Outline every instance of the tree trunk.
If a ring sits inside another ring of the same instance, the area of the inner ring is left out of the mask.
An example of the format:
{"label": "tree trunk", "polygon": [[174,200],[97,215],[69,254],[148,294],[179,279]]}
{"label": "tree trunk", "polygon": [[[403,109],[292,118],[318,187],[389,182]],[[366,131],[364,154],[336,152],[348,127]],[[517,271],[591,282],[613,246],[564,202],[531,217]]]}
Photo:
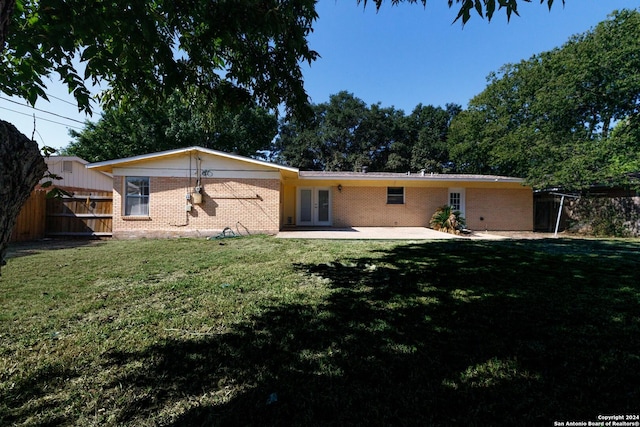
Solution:
{"label": "tree trunk", "polygon": [[18,215],[22,207],[39,181],[43,176],[47,169],[46,165],[36,142],[31,140],[21,133],[10,123],[0,120],[0,268],[3,263],[10,237]]}

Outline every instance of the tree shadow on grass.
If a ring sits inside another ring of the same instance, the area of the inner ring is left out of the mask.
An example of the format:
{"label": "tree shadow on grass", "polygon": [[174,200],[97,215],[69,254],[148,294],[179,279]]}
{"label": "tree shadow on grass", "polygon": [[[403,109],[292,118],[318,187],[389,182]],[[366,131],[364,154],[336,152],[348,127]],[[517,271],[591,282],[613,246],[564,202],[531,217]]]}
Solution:
{"label": "tree shadow on grass", "polygon": [[64,412],[64,404],[50,391],[64,386],[65,382],[73,381],[82,375],[73,368],[60,363],[45,365],[33,370],[29,375],[20,378],[6,387],[0,387],[0,425],[18,425],[21,420],[24,425],[52,426],[69,425],[73,422],[71,414]]}
{"label": "tree shadow on grass", "polygon": [[55,239],[49,238],[45,239],[21,242],[13,242],[9,243],[7,251],[6,260],[19,257],[32,255],[53,250],[65,249],[89,246],[95,246],[103,244],[107,240],[106,238],[84,237],[77,237],[79,238]]}
{"label": "tree shadow on grass", "polygon": [[555,420],[595,420],[598,414],[638,413],[640,377],[640,265],[637,245],[574,241],[440,242],[404,245],[356,259],[338,259],[328,264],[295,266],[303,275],[331,286],[331,295],[319,305],[281,304],[266,305],[263,314],[221,335],[169,340],[141,351],[112,352],[108,364],[139,363],[140,368],[125,377],[115,378],[112,385],[121,384],[134,397],[119,413],[118,424],[133,424],[159,413],[158,423],[166,425],[529,425],[538,421],[549,425]]}

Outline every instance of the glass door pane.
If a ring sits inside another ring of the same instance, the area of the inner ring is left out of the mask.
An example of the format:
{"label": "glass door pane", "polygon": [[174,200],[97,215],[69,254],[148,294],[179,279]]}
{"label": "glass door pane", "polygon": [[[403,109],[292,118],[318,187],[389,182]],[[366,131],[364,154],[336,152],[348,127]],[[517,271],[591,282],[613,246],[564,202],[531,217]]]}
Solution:
{"label": "glass door pane", "polygon": [[312,207],[313,203],[312,198],[312,194],[313,194],[311,189],[300,189],[300,223],[312,223]]}
{"label": "glass door pane", "polygon": [[329,221],[330,204],[329,201],[329,190],[318,190],[318,214],[317,221],[320,223],[328,223]]}

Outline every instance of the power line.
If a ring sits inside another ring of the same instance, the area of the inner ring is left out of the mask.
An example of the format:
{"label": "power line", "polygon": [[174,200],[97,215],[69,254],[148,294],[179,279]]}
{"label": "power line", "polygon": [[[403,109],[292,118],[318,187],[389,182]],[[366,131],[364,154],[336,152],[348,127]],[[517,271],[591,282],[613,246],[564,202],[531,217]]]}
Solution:
{"label": "power line", "polygon": [[[55,113],[54,113],[34,107],[32,107],[26,106],[26,107],[32,108],[34,110],[38,111],[58,117],[71,121],[79,123],[84,125],[85,123],[81,121],[71,118]],[[25,107],[25,106],[25,105],[21,103],[7,98],[1,97],[0,98],[0,99]]]}
{"label": "power line", "polygon": [[77,104],[50,94],[46,92],[45,93],[48,98],[52,98],[70,105],[76,107],[77,107]]}
{"label": "power line", "polygon": [[[56,124],[76,129],[81,130],[83,129],[81,128],[76,126],[63,123],[44,118],[35,115],[36,119]],[[0,109],[3,109],[11,112],[29,117],[33,117],[33,115],[31,114],[26,113],[14,110],[4,107],[0,107]]]}

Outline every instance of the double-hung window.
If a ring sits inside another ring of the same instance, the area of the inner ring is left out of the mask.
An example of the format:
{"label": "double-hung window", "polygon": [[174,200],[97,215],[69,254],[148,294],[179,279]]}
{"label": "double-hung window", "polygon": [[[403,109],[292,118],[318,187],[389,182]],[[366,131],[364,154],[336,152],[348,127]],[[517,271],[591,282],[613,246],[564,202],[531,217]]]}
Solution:
{"label": "double-hung window", "polygon": [[387,190],[387,204],[404,204],[404,187],[388,187]]}
{"label": "double-hung window", "polygon": [[125,216],[149,216],[149,177],[126,177],[125,182],[126,188],[125,195],[124,212]]}

